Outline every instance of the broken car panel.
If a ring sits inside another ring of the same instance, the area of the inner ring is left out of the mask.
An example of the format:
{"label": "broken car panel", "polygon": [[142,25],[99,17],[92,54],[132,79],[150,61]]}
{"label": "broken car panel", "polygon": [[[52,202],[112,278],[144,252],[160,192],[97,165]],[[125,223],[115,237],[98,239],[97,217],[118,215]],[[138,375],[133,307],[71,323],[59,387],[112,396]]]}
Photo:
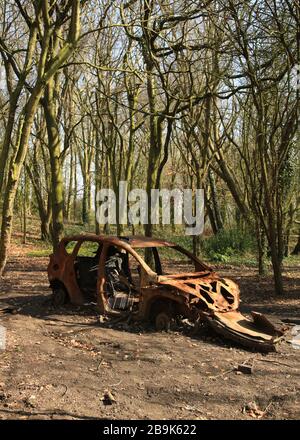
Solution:
{"label": "broken car panel", "polygon": [[[56,305],[69,301],[75,304],[82,304],[88,301],[96,301],[101,314],[115,315],[130,314],[133,319],[140,321],[151,320],[158,330],[168,330],[173,319],[179,316],[185,317],[194,322],[204,320],[218,333],[243,345],[263,351],[275,350],[275,345],[282,337],[283,333],[275,328],[263,315],[252,312],[252,320],[243,316],[238,310],[240,299],[239,286],[230,279],[222,278],[209,267],[188,251],[173,243],[148,237],[133,237],[99,236],[90,233],[62,239],[57,250],[50,258],[48,269],[48,275],[53,294],[53,300]],[[164,251],[175,251],[180,255],[179,265],[184,266],[181,262],[182,257],[188,260],[189,270],[178,273],[169,273],[161,256]],[[149,266],[141,256],[147,247],[151,249],[153,268]],[[69,250],[69,243],[74,243],[73,249]]]}

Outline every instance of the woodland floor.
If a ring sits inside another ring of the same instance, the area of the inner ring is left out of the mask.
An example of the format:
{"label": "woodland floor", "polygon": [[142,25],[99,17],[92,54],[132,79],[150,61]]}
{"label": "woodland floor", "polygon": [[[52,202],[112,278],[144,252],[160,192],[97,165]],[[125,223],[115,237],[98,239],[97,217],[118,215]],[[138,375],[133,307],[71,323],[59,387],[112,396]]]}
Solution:
{"label": "woodland floor", "polygon": [[[248,351],[223,340],[211,333],[196,336],[186,327],[170,333],[157,333],[147,327],[117,328],[102,327],[93,309],[68,306],[55,309],[51,306],[46,271],[48,258],[26,256],[31,246],[14,246],[5,276],[0,282],[0,310],[10,305],[16,309],[16,313],[0,313],[0,323],[7,330],[7,345],[5,350],[0,351],[0,419],[54,419],[63,418],[72,419],[117,418],[140,419],[251,419],[255,418],[272,419],[300,419],[300,351],[285,342],[280,345],[278,352],[265,355]],[[256,310],[278,319],[297,321],[300,317],[300,262],[285,270],[285,281],[286,297],[278,299],[272,296],[273,288],[270,276],[258,277],[254,268],[226,266],[219,266],[219,272],[237,281],[241,285],[242,311]],[[238,363],[255,359],[253,375],[237,374],[234,368]],[[111,392],[117,401],[111,405],[103,405],[102,397],[107,389]]]}

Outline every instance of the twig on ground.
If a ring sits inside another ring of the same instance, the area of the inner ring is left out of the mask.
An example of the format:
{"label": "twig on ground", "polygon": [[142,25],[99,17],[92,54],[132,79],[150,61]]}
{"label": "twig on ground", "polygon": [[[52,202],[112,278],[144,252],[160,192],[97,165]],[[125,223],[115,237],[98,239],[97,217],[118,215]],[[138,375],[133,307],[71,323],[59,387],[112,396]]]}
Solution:
{"label": "twig on ground", "polygon": [[219,374],[213,376],[209,376],[210,379],[214,379],[218,377],[223,376],[227,374],[236,370],[236,367],[234,367],[229,370],[227,370]]}
{"label": "twig on ground", "polygon": [[268,359],[255,359],[258,361],[273,363],[284,366],[291,368],[295,368],[294,367],[288,364],[286,364],[282,362],[274,360]]}
{"label": "twig on ground", "polygon": [[61,397],[64,397],[67,392],[68,388],[66,384],[60,384],[65,387],[65,389]]}
{"label": "twig on ground", "polygon": [[110,389],[111,388],[118,386],[122,383],[123,379],[122,379],[117,383],[109,385]]}

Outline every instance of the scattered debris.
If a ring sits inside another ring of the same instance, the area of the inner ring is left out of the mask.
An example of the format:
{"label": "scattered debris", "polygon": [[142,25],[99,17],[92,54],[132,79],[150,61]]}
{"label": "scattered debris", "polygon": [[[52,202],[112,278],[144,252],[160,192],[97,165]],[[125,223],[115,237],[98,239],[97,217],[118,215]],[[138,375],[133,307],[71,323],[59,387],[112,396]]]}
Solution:
{"label": "scattered debris", "polygon": [[300,325],[297,325],[292,328],[290,333],[292,337],[293,338],[286,341],[291,344],[293,348],[298,349],[300,349]]}
{"label": "scattered debris", "polygon": [[247,414],[251,417],[256,418],[262,418],[265,412],[258,408],[256,402],[248,402],[243,408],[242,412]]}
{"label": "scattered debris", "polygon": [[30,395],[32,396],[26,397],[23,399],[23,403],[24,403],[26,407],[33,408],[37,407],[36,406],[35,402],[36,396],[34,395]]}
{"label": "scattered debris", "polygon": [[272,400],[263,411],[258,406],[256,402],[250,402],[245,405],[242,410],[242,413],[245,414],[249,415],[250,417],[260,419],[265,416],[269,408],[272,403]]}
{"label": "scattered debris", "polygon": [[282,322],[290,324],[293,324],[300,325],[300,318],[292,317],[294,318],[284,318],[283,317]]}
{"label": "scattered debris", "polygon": [[224,376],[229,373],[236,371],[236,367],[233,367],[233,368],[226,370],[223,372],[219,374],[212,376],[207,376],[211,379],[215,379],[221,376]]}
{"label": "scattered debris", "polygon": [[98,320],[100,324],[104,323],[107,319],[108,318],[104,315],[100,314],[98,317]]}
{"label": "scattered debris", "polygon": [[262,359],[256,359],[257,361],[266,362],[273,363],[279,365],[285,366],[289,368],[294,368],[291,365],[283,363],[283,362],[278,361],[271,359],[264,359],[260,358]]}
{"label": "scattered debris", "polygon": [[68,388],[66,384],[60,384],[65,388],[61,396],[62,397],[64,397],[68,390]]}
{"label": "scattered debris", "polygon": [[19,308],[13,307],[9,306],[9,307],[2,308],[0,309],[0,313],[7,314],[15,314],[21,309]]}
{"label": "scattered debris", "polygon": [[112,393],[110,392],[111,391],[105,390],[104,394],[101,400],[102,400],[103,404],[106,405],[111,405],[116,402],[116,400]]}
{"label": "scattered debris", "polygon": [[3,402],[7,400],[10,396],[10,395],[3,391],[0,391],[0,402]]}
{"label": "scattered debris", "polygon": [[254,357],[252,357],[237,365],[236,370],[237,374],[252,374],[254,370],[254,364],[255,360],[258,360]]}
{"label": "scattered debris", "polygon": [[242,363],[237,366],[237,371],[238,371],[245,374],[252,374],[253,372],[253,365],[245,364],[247,363]]}

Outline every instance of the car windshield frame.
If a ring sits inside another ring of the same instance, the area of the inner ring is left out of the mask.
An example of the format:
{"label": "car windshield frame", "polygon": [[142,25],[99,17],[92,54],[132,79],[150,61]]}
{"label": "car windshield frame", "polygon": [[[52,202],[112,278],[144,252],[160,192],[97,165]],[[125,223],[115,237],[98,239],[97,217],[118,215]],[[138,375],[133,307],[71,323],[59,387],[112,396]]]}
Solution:
{"label": "car windshield frame", "polygon": [[[139,249],[147,249],[147,248],[151,249],[153,254],[155,265],[155,271],[158,275],[162,275],[162,265],[161,258],[159,254],[159,250],[156,248],[170,248],[174,249],[180,253],[191,259],[194,265],[194,269],[195,273],[197,272],[212,271],[212,268],[207,265],[203,262],[195,255],[179,245],[174,244],[170,244],[164,245],[160,243],[155,246],[149,246],[147,242],[146,246],[142,246],[132,248],[140,258],[144,261],[144,259],[138,252]],[[146,261],[145,264],[149,267]],[[152,271],[154,270],[150,268]]]}

